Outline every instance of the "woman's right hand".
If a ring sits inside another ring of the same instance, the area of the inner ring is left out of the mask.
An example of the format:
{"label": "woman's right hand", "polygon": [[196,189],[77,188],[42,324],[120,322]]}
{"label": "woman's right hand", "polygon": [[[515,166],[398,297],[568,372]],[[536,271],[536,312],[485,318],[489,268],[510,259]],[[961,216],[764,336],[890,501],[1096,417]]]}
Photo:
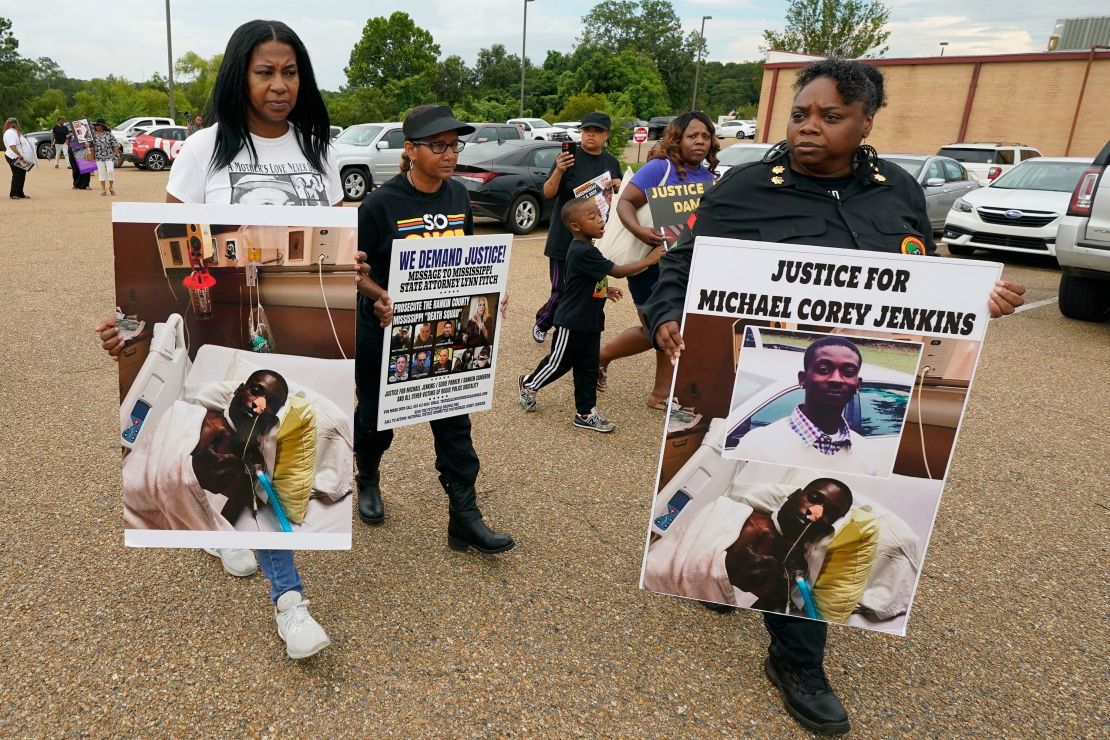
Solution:
{"label": "woman's right hand", "polygon": [[556,169],[561,173],[563,173],[574,165],[574,155],[567,152],[563,152],[556,158],[555,163]]}
{"label": "woman's right hand", "polygon": [[380,321],[380,326],[384,328],[392,322],[393,316],[393,305],[390,297],[388,293],[383,291],[379,298],[373,303],[373,308],[376,318]]}
{"label": "woman's right hand", "polygon": [[118,361],[119,355],[122,351],[126,341],[119,334],[116,324],[116,316],[112,314],[101,320],[93,330],[99,335],[103,348],[109,353],[113,360]]}
{"label": "woman's right hand", "polygon": [[678,322],[672,320],[663,322],[654,333],[654,341],[657,348],[671,360],[671,364],[675,365],[685,347]]}
{"label": "woman's right hand", "polygon": [[661,247],[665,241],[664,236],[658,231],[649,227],[641,227],[635,234],[636,238],[651,247]]}

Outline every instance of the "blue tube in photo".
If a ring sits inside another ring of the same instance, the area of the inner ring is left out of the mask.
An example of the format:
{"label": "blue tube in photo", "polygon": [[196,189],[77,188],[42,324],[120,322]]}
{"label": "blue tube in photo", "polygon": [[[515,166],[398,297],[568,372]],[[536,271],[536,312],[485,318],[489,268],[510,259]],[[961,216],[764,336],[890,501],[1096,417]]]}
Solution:
{"label": "blue tube in photo", "polygon": [[267,494],[270,504],[274,511],[283,532],[292,533],[292,527],[285,513],[271,481],[265,472],[260,469],[256,469],[256,476],[259,482],[263,487]]}
{"label": "blue tube in photo", "polygon": [[803,600],[807,617],[814,619],[821,619],[820,614],[816,607],[811,589],[804,577],[798,575],[795,580]]}

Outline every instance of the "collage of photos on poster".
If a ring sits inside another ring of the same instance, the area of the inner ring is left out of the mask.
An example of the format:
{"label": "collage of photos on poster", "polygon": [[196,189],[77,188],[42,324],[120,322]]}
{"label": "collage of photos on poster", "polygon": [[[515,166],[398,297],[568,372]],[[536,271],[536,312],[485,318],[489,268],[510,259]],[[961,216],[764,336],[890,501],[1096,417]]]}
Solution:
{"label": "collage of photos on poster", "polygon": [[490,368],[498,317],[496,310],[499,305],[500,294],[492,293],[473,296],[456,314],[436,321],[413,323],[396,323],[392,325],[387,383],[391,384],[424,379],[430,377]]}
{"label": "collage of photos on poster", "polygon": [[[133,331],[120,365],[120,417],[125,535],[129,545],[163,547],[244,547],[341,549],[349,546],[353,455],[353,360],[342,359],[353,352],[354,301],[349,276],[356,246],[356,229],[351,226],[273,225],[287,209],[263,208],[267,224],[201,224],[206,206],[164,205],[135,214],[117,214],[114,223],[116,287],[121,329]],[[338,328],[335,336],[307,329],[331,321]],[[308,252],[326,255],[328,264],[310,265]],[[236,216],[248,222],[253,211],[239,205]],[[306,208],[287,216],[304,220]]]}
{"label": "collage of photos on poster", "polygon": [[688,349],[680,361],[674,392],[680,403],[690,401],[702,413],[674,413],[669,418],[644,567],[643,585],[650,590],[716,603],[781,613],[903,634],[981,342],[899,333],[870,332],[689,314],[685,334]]}

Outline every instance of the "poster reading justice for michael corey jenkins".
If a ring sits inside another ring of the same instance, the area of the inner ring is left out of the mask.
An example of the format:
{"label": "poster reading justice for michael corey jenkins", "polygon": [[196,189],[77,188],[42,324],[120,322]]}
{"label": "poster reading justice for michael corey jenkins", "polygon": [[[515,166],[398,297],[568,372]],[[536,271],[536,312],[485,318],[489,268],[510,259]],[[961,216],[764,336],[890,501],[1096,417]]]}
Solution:
{"label": "poster reading justice for michael corey jenkins", "polygon": [[699,238],[692,265],[683,321],[685,349],[677,366],[668,420],[650,521],[641,583],[644,588],[661,593],[903,635],[988,321],[988,297],[1002,267],[996,263],[800,246]]}
{"label": "poster reading justice for michael corey jenkins", "polygon": [[491,409],[500,323],[499,305],[506,291],[512,239],[511,235],[479,235],[425,239],[399,239],[393,243],[389,288],[394,310],[393,320],[385,335],[377,428],[381,430]]}

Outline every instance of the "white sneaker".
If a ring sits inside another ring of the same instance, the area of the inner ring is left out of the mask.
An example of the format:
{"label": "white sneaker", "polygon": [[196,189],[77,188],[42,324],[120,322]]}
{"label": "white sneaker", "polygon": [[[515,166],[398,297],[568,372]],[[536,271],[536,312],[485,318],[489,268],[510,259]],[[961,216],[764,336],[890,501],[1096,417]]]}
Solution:
{"label": "white sneaker", "polygon": [[307,658],[319,652],[330,644],[330,640],[323,629],[308,612],[309,601],[302,598],[298,591],[288,591],[279,597],[276,605],[275,616],[279,635],[286,643],[288,656],[293,659]]}
{"label": "white sneaker", "polygon": [[221,559],[225,571],[230,575],[238,577],[246,577],[254,574],[258,569],[256,558],[251,550],[241,549],[226,549],[204,548],[207,553]]}

